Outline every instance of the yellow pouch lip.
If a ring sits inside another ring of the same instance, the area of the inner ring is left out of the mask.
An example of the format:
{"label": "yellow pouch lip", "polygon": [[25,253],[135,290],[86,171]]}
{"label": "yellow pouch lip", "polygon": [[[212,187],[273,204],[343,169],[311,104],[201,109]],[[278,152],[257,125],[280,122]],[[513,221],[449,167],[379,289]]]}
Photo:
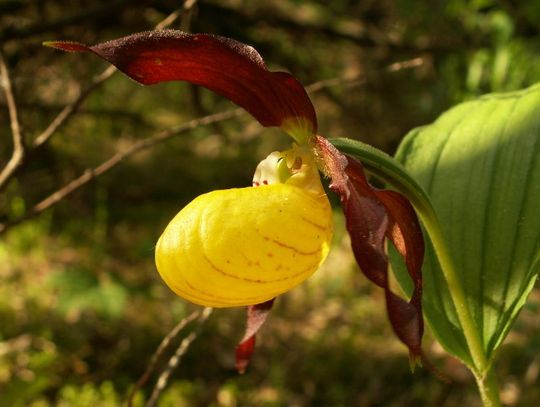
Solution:
{"label": "yellow pouch lip", "polygon": [[[263,302],[291,289],[309,277],[323,262],[328,252],[332,234],[332,220],[331,209],[327,198],[321,199],[293,185],[275,184],[266,186],[214,191],[200,196],[185,207],[171,222],[158,242],[156,249],[156,263],[160,274],[167,284],[179,295],[200,305],[219,307],[250,305]],[[240,224],[234,225],[237,240],[241,238],[242,231],[248,239],[242,243],[232,240],[230,249],[212,243],[212,236],[219,236],[219,216],[225,220],[232,219]],[[264,250],[270,247],[276,252],[274,259],[262,256],[258,266],[248,265],[249,256],[243,266],[239,255],[228,260],[227,250],[233,251],[235,244],[243,257],[248,255],[252,243],[251,251],[258,249],[266,238]],[[287,276],[276,272],[277,267],[285,268],[287,264],[283,259],[288,248],[293,247],[299,253],[305,253],[306,259],[293,259],[292,252],[289,260],[295,263]],[[273,244],[272,239],[282,243],[282,248]],[[188,228],[191,232],[179,231],[181,227]],[[229,269],[227,260],[235,267]],[[314,214],[323,221],[311,218]],[[264,230],[262,235],[256,230]],[[177,236],[168,236],[176,232]]]}

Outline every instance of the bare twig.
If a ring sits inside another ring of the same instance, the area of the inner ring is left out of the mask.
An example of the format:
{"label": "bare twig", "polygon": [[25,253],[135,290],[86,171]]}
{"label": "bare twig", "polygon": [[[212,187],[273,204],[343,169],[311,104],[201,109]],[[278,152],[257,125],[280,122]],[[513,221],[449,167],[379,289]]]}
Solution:
{"label": "bare twig", "polygon": [[[56,133],[59,128],[67,122],[77,111],[81,105],[91,94],[118,70],[113,66],[110,66],[93,79],[89,86],[82,90],[75,100],[69,104],[62,110],[42,133],[38,135],[32,144],[32,148],[38,148],[44,144]],[[184,8],[175,11],[169,15],[155,26],[155,30],[161,30],[167,28],[172,24],[182,15]]]}
{"label": "bare twig", "polygon": [[148,407],[154,407],[164,389],[166,387],[171,374],[177,367],[182,357],[187,351],[192,342],[196,339],[203,325],[210,315],[213,309],[207,306],[202,312],[200,317],[199,317],[197,329],[190,333],[187,337],[183,339],[173,356],[171,357],[165,370],[161,374],[152,392],[151,396],[146,405]]}
{"label": "bare twig", "polygon": [[186,11],[192,11],[194,7],[198,1],[199,0],[185,0],[183,6],[183,10]]}
{"label": "bare twig", "polygon": [[89,86],[82,90],[75,100],[69,104],[65,106],[63,110],[56,116],[46,129],[35,138],[32,144],[32,148],[38,148],[44,144],[57,132],[59,128],[67,122],[77,111],[81,105],[88,97],[95,90],[114,74],[118,70],[113,66],[111,65],[100,74],[93,79]]}
{"label": "bare twig", "polygon": [[[4,91],[9,112],[13,139],[13,153],[9,161],[0,172],[0,191],[2,191],[14,175],[16,171],[23,163],[27,152],[18,118],[17,107],[14,97],[8,70],[1,52],[0,55],[0,84]],[[31,143],[31,150],[39,148],[49,141],[52,136],[76,113],[82,104],[91,94],[118,70],[113,66],[109,66],[100,74],[94,78],[90,84],[80,92],[76,99],[64,107],[61,111],[52,121]],[[58,190],[59,194],[53,194],[50,198],[55,199],[63,197],[62,193],[70,193],[72,189],[77,189],[93,178],[91,171],[86,171],[83,175],[66,186],[64,191]],[[163,29],[170,25],[187,9],[185,5],[183,8],[172,13],[156,26],[156,28]],[[0,225],[0,233],[5,230],[5,225]],[[48,206],[48,202],[42,202],[40,203],[45,205],[45,210]],[[196,3],[191,0],[191,7]],[[37,211],[41,211],[38,203]]]}
{"label": "bare twig", "polygon": [[342,86],[353,87],[361,85],[365,83],[367,79],[364,77],[352,76],[354,77],[340,77],[321,80],[304,87],[308,93],[314,93],[326,88],[337,86]]}
{"label": "bare twig", "polygon": [[183,6],[181,23],[180,27],[182,31],[189,32],[190,30],[191,25],[191,21],[193,14],[194,8],[198,0],[185,0]]}
{"label": "bare twig", "polygon": [[161,30],[166,29],[166,28],[171,26],[182,14],[182,9],[177,9],[160,22],[155,26],[155,30]]}
{"label": "bare twig", "polygon": [[[365,84],[367,79],[365,76],[343,76],[345,77],[340,77],[321,80],[306,86],[307,93],[314,93],[326,88],[337,86],[356,87]],[[383,71],[390,73],[421,66],[425,63],[425,59],[421,57],[417,57],[415,58],[396,62],[389,65],[384,68]]]}
{"label": "bare twig", "polygon": [[156,30],[161,30],[172,25],[178,18],[181,18],[180,29],[187,32],[189,29],[192,14],[195,6],[198,0],[185,0],[182,6],[182,8],[175,11],[166,18],[155,27]]}
{"label": "bare twig", "polygon": [[417,57],[412,59],[401,61],[396,62],[389,65],[385,68],[385,71],[390,72],[396,72],[401,70],[413,68],[421,66],[426,63],[425,62],[425,58],[419,57]]}
{"label": "bare twig", "polygon": [[[4,233],[7,229],[40,214],[44,211],[56,204],[81,187],[85,185],[97,177],[112,169],[122,161],[139,152],[152,147],[171,138],[179,135],[198,127],[215,123],[239,116],[244,113],[243,109],[237,108],[223,112],[206,116],[189,121],[176,127],[164,130],[149,138],[137,142],[124,151],[115,154],[98,166],[93,169],[88,169],[80,176],[62,187],[37,204],[32,208],[23,216],[6,222],[0,225],[0,234]],[[366,82],[364,77],[335,78],[316,82],[306,87],[309,92],[313,93],[325,88],[333,86],[358,86]],[[421,59],[417,58],[392,64],[387,67],[386,71],[391,72],[395,72],[399,70],[415,67],[420,65]]]}
{"label": "bare twig", "polygon": [[243,109],[238,108],[192,120],[176,127],[164,130],[160,132],[152,137],[137,142],[124,151],[115,154],[98,166],[92,169],[88,169],[80,176],[59,189],[41,201],[33,207],[22,217],[0,224],[0,234],[4,232],[9,228],[38,215],[47,209],[56,204],[78,189],[97,177],[112,169],[122,161],[138,152],[149,148],[170,138],[181,134],[198,127],[236,117],[243,113]]}
{"label": "bare twig", "polygon": [[9,180],[20,166],[24,159],[26,151],[21,128],[18,116],[17,106],[12,87],[9,72],[2,53],[0,50],[0,85],[4,92],[8,109],[12,134],[13,146],[13,151],[10,159],[0,173],[0,192],[6,185]]}
{"label": "bare twig", "polygon": [[138,390],[142,388],[147,382],[162,356],[171,343],[188,324],[199,317],[201,311],[195,311],[188,316],[182,319],[164,338],[152,356],[152,357],[146,370],[137,382],[131,391],[127,401],[127,406],[132,407],[133,398]]}

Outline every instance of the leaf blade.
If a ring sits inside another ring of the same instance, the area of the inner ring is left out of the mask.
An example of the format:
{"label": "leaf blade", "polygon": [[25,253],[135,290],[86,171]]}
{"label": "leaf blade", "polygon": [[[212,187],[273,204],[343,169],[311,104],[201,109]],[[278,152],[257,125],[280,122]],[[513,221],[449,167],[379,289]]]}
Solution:
{"label": "leaf blade", "polygon": [[[540,178],[540,85],[522,91],[491,95],[458,106],[443,114],[434,124],[412,132],[405,139],[396,156],[427,191],[440,218],[466,294],[467,301],[477,325],[487,358],[491,359],[505,337],[532,287],[538,271],[538,265],[540,218],[537,208],[540,203],[540,186],[534,180]],[[467,350],[464,342],[456,339],[455,331],[450,298],[431,250],[426,254],[425,279],[425,312],[434,332],[445,348],[462,359]]]}

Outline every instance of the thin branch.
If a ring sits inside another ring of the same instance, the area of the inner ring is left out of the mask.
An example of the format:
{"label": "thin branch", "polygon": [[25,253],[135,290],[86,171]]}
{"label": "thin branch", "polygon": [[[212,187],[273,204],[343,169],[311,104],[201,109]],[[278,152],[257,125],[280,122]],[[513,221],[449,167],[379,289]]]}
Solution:
{"label": "thin branch", "polygon": [[[10,118],[13,138],[13,153],[9,161],[0,173],[0,191],[2,191],[14,175],[17,169],[22,165],[27,152],[23,140],[21,129],[18,118],[17,108],[13,94],[8,70],[4,61],[3,55],[0,52],[0,85],[4,90]],[[62,110],[53,120],[34,140],[31,144],[31,149],[36,149],[47,143],[50,139],[59,129],[63,125],[76,113],[84,101],[101,85],[114,74],[117,70],[114,66],[110,66],[93,79],[91,83],[84,89],[80,93],[74,101],[65,106]],[[196,1],[190,0],[190,4],[188,8],[184,5],[183,10],[178,10],[172,13],[161,22],[157,24],[156,29],[163,29],[175,22],[179,16],[187,11],[191,13],[191,8],[195,5]],[[91,179],[91,174],[87,172],[79,180],[84,185],[87,178]],[[0,234],[4,229],[0,225]],[[73,186],[78,184],[75,182]]]}
{"label": "thin branch", "polygon": [[171,26],[182,14],[182,10],[181,9],[177,9],[172,13],[168,15],[168,16],[155,26],[156,31],[157,30],[162,30],[166,28]]}
{"label": "thin branch", "polygon": [[196,5],[198,0],[185,0],[183,5],[182,16],[180,27],[181,30],[185,32],[190,32],[191,25],[191,21],[193,14],[194,8]]}
{"label": "thin branch", "polygon": [[[75,100],[69,104],[62,110],[42,133],[36,137],[32,145],[33,148],[38,148],[44,144],[56,133],[59,128],[67,122],[77,111],[81,105],[91,94],[117,71],[115,67],[111,65],[100,74],[93,79],[89,86],[82,90]],[[167,28],[177,20],[181,15],[184,9],[178,9],[169,15],[155,26],[155,30],[161,30]]]}
{"label": "thin branch", "polygon": [[389,65],[385,68],[385,71],[390,72],[396,72],[401,70],[413,68],[421,66],[426,63],[425,58],[419,57],[417,57],[412,59],[401,61],[396,62]]}
{"label": "thin branch", "polygon": [[[110,170],[127,158],[141,151],[152,147],[171,138],[179,135],[198,127],[215,123],[230,119],[239,116],[245,112],[241,107],[223,112],[206,116],[189,121],[176,127],[164,130],[153,136],[135,143],[124,151],[115,154],[98,166],[93,169],[88,169],[80,176],[59,189],[37,204],[32,208],[23,216],[6,222],[0,225],[0,234],[4,233],[9,228],[38,215],[59,202],[75,191],[99,176]],[[357,86],[365,83],[365,77],[357,77],[353,78],[335,78],[316,82],[306,87],[309,92],[312,93],[331,86]],[[421,59],[417,58],[392,64],[384,69],[389,72],[395,72],[401,70],[419,66]]]}
{"label": "thin branch", "polygon": [[170,344],[188,324],[199,317],[201,311],[195,311],[188,316],[182,319],[164,338],[154,353],[146,370],[134,386],[129,395],[127,402],[128,407],[132,407],[133,398],[138,390],[142,388],[146,383],[162,357],[165,351],[169,346]]}
{"label": "thin branch", "polygon": [[183,10],[186,11],[192,11],[194,7],[198,1],[199,0],[186,0],[184,1]]}
{"label": "thin branch", "polygon": [[161,30],[171,25],[179,18],[181,18],[180,27],[182,31],[188,32],[190,27],[193,10],[198,0],[185,0],[181,9],[176,10],[154,28],[157,30]]}
{"label": "thin branch", "polygon": [[[186,7],[186,1],[181,8],[176,10],[170,14],[168,16],[155,26],[155,30],[162,30],[168,28],[180,18],[183,20],[186,12],[190,12],[192,7],[195,5],[196,1],[193,2],[193,5],[189,5]],[[181,24],[182,26],[182,21]]]}
{"label": "thin branch", "polygon": [[[308,93],[314,93],[326,88],[337,86],[356,87],[365,84],[368,79],[364,76],[343,76],[345,77],[340,77],[321,80],[311,84],[305,87]],[[415,68],[425,64],[425,59],[421,57],[416,57],[416,58],[395,62],[383,68],[383,71],[390,73],[396,72],[407,69]]]}
{"label": "thin branch", "polygon": [[306,91],[311,94],[311,93],[315,93],[329,87],[340,86],[354,87],[365,84],[367,80],[365,77],[352,76],[354,77],[340,77],[321,80],[311,84],[305,87]]}
{"label": "thin branch", "polygon": [[148,407],[154,407],[156,404],[161,394],[167,385],[171,374],[177,367],[182,357],[187,351],[192,342],[197,338],[200,331],[205,322],[212,313],[212,308],[205,307],[199,318],[197,328],[185,338],[182,341],[174,354],[170,359],[166,368],[161,374],[152,392],[151,396],[146,405]]}
{"label": "thin branch", "polygon": [[0,224],[0,234],[5,232],[9,228],[22,222],[38,215],[44,211],[62,200],[72,193],[88,183],[97,177],[112,169],[122,161],[138,152],[152,147],[159,143],[198,127],[225,120],[239,116],[244,112],[241,108],[237,108],[223,112],[192,120],[176,127],[164,130],[150,138],[138,141],[124,151],[115,154],[98,166],[92,169],[88,169],[80,176],[59,189],[41,201],[32,208],[22,217]]}
{"label": "thin branch", "polygon": [[10,179],[23,162],[26,152],[21,128],[18,116],[17,106],[12,88],[9,72],[2,53],[0,50],[0,85],[4,92],[9,113],[12,136],[13,144],[13,151],[10,159],[0,173],[0,191],[4,189]]}
{"label": "thin branch", "polygon": [[74,101],[64,107],[64,108],[41,134],[36,137],[32,144],[33,149],[38,148],[44,144],[58,131],[60,127],[66,123],[68,119],[72,117],[77,111],[83,102],[87,99],[89,95],[114,74],[118,70],[113,66],[111,65],[100,74],[93,79],[89,86],[88,86],[83,90],[81,92]]}

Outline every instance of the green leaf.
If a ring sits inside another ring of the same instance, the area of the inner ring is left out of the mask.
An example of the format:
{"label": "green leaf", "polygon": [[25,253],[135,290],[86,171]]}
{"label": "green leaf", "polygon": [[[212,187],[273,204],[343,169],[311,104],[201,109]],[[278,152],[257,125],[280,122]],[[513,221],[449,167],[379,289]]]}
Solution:
{"label": "green leaf", "polygon": [[[488,361],[492,359],[507,334],[533,286],[540,269],[540,84],[522,91],[502,94],[493,94],[459,105],[445,113],[431,125],[416,129],[409,133],[400,146],[396,157],[415,178],[428,194],[438,216],[476,329]],[[424,267],[424,311],[433,331],[446,350],[462,359],[471,367],[470,354],[447,285],[432,247],[428,247]],[[399,264],[393,264],[399,280],[403,273]]]}

